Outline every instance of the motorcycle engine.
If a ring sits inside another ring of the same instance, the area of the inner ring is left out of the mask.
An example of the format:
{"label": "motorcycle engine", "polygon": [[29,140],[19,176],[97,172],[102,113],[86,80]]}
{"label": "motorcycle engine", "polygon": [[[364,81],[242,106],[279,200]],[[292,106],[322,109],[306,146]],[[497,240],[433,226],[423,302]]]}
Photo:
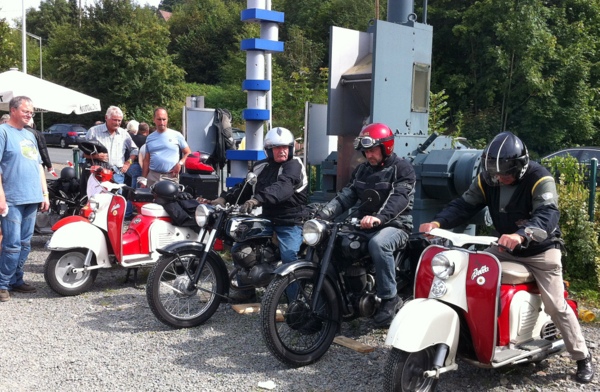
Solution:
{"label": "motorcycle engine", "polygon": [[271,264],[277,262],[279,258],[279,251],[269,242],[265,244],[262,244],[250,241],[251,242],[238,243],[234,243],[231,252],[232,258],[236,266],[246,269],[250,269],[259,262],[262,264],[266,263]]}

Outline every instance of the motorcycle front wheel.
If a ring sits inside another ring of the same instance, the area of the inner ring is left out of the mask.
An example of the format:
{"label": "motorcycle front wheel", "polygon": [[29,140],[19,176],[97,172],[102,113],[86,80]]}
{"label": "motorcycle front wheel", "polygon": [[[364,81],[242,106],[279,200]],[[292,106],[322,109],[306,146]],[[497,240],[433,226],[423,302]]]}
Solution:
{"label": "motorcycle front wheel", "polygon": [[393,347],[384,369],[384,392],[421,392],[434,391],[438,383],[438,379],[432,378],[427,378],[423,376],[424,371],[432,370],[435,352],[435,347],[432,346],[417,352],[406,352]]}
{"label": "motorcycle front wheel", "polygon": [[[83,268],[87,252],[87,249],[73,249],[66,251],[52,251],[47,258],[44,267],[44,278],[51,289],[57,293],[64,296],[73,296],[78,295],[89,290],[93,284],[98,274],[98,269],[83,272],[73,273],[73,268]],[[96,262],[92,260],[92,266]]]}
{"label": "motorcycle front wheel", "polygon": [[334,339],[341,319],[337,293],[332,283],[326,279],[321,290],[320,297],[316,309],[311,309],[311,302],[314,295],[314,290],[320,271],[308,269],[301,269],[284,276],[277,276],[268,286],[261,303],[261,327],[264,339],[269,350],[279,361],[291,367],[298,367],[308,365],[317,361],[327,352]]}
{"label": "motorcycle front wheel", "polygon": [[179,258],[167,257],[161,257],[152,269],[149,275],[146,288],[147,301],[151,310],[157,319],[168,326],[176,328],[187,328],[199,326],[208,320],[216,311],[222,299],[221,295],[225,295],[225,290],[227,282],[227,276],[222,276],[218,267],[218,262],[209,253],[197,284],[193,287],[191,277],[195,276],[203,252],[191,250],[179,254]]}

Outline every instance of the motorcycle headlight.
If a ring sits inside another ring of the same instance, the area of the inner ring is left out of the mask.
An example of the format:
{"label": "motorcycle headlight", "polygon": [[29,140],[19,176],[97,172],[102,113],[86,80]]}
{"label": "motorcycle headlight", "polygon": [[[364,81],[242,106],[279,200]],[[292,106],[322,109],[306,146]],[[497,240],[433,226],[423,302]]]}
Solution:
{"label": "motorcycle headlight", "polygon": [[444,280],[448,279],[449,276],[453,275],[455,270],[455,266],[453,262],[449,260],[447,256],[443,253],[439,253],[432,258],[431,263],[432,268],[434,275],[440,279]]}
{"label": "motorcycle headlight", "polygon": [[202,204],[199,204],[196,209],[195,212],[195,220],[198,226],[200,227],[204,227],[207,223],[210,212],[206,205]]}
{"label": "motorcycle headlight", "polygon": [[303,239],[306,244],[310,246],[314,246],[320,242],[323,236],[323,233],[325,229],[325,225],[317,220],[313,219],[306,222],[303,226]]}

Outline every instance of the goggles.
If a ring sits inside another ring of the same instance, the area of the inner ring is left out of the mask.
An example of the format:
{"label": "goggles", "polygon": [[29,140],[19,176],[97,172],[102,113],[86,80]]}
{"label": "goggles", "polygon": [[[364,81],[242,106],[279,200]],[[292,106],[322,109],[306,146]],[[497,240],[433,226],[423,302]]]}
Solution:
{"label": "goggles", "polygon": [[380,139],[376,139],[369,136],[365,136],[363,137],[359,137],[355,138],[354,143],[354,150],[368,149],[376,146],[381,144],[386,141],[393,140],[394,136],[390,136],[385,138]]}

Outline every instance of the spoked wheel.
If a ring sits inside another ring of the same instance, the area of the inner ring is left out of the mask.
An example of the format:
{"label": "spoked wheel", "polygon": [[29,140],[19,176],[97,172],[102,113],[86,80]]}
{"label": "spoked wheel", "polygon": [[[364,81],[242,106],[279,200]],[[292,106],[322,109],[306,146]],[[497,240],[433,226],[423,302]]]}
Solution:
{"label": "spoked wheel", "polygon": [[435,351],[435,347],[433,346],[417,352],[411,353],[394,348],[392,350],[385,366],[384,373],[385,377],[384,382],[384,391],[387,392],[407,391],[414,392],[434,391],[437,385],[438,379],[424,377],[423,373],[428,370],[432,371]]}
{"label": "spoked wheel", "polygon": [[314,295],[313,290],[318,277],[318,270],[301,269],[284,276],[277,276],[267,288],[261,303],[261,320],[263,337],[270,352],[281,362],[292,367],[298,367],[308,365],[318,360],[326,353],[334,338],[340,322],[340,311],[336,291],[329,280],[325,280],[316,309],[311,309],[311,301]]}
{"label": "spoked wheel", "polygon": [[[84,272],[73,273],[73,268],[83,268],[86,255],[88,249],[75,249],[66,251],[52,251],[46,260],[44,267],[44,277],[50,288],[60,295],[67,296],[73,296],[78,295],[90,289],[94,282],[98,273],[97,269]],[[92,261],[93,266],[95,263],[95,257]]]}
{"label": "spoked wheel", "polygon": [[217,261],[209,254],[196,286],[193,285],[191,277],[195,276],[202,252],[191,250],[180,254],[179,259],[170,257],[161,257],[150,272],[146,289],[147,300],[151,310],[157,319],[167,325],[176,328],[184,328],[195,327],[207,321],[216,311],[223,298],[218,295],[224,295],[227,277],[220,274]]}
{"label": "spoked wheel", "polygon": [[60,141],[60,147],[64,149],[68,147],[68,145],[65,139],[63,138],[61,138]]}

